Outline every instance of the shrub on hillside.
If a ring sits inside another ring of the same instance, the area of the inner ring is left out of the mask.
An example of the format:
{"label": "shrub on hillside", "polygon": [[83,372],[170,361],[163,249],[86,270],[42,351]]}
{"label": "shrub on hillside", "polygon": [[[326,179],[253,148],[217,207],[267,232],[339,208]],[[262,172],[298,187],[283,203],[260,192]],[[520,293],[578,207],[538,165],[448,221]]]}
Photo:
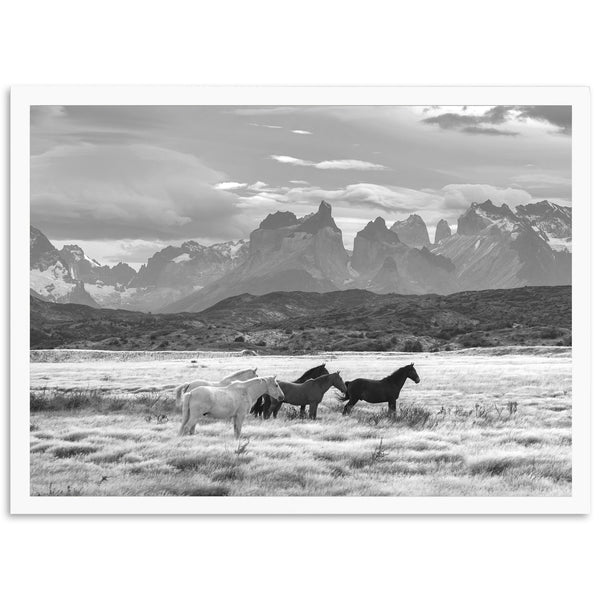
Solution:
{"label": "shrub on hillside", "polygon": [[423,347],[421,341],[417,339],[409,339],[405,341],[403,349],[404,352],[423,352]]}
{"label": "shrub on hillside", "polygon": [[558,337],[561,335],[561,331],[555,327],[545,327],[540,330],[540,337],[543,339],[553,339]]}

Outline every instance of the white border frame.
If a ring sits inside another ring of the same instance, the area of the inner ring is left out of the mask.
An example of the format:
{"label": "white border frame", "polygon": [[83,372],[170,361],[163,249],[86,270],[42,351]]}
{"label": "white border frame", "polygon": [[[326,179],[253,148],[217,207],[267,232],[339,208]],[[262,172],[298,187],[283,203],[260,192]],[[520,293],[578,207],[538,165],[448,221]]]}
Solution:
{"label": "white border frame", "polygon": [[[11,428],[10,451],[10,510],[12,514],[584,514],[590,512],[591,288],[591,184],[590,180],[591,152],[590,93],[587,87],[261,87],[141,86],[18,86],[11,89],[11,200],[10,317],[11,323],[10,414]],[[29,404],[29,215],[30,105],[328,105],[573,105],[572,167],[573,171],[573,439],[572,451],[573,471],[572,496],[558,498],[500,497],[193,497],[30,497]]]}

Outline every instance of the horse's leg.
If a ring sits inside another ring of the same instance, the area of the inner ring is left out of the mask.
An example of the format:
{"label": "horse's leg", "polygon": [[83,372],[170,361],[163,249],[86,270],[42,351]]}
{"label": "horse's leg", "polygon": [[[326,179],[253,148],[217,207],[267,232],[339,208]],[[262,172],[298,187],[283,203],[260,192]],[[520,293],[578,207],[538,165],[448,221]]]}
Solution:
{"label": "horse's leg", "polygon": [[273,402],[272,400],[271,405],[272,410],[271,413],[273,417],[273,418],[277,418],[277,415],[282,405],[282,402]]}
{"label": "horse's leg", "polygon": [[342,412],[342,415],[349,415],[351,410],[356,404],[358,402],[359,398],[354,398],[356,399],[350,399],[348,403],[344,406],[344,408]]}
{"label": "horse's leg", "polygon": [[271,397],[267,395],[266,395],[262,398],[264,398],[263,413],[263,417],[264,419],[268,419],[271,413],[271,409],[272,403]]}
{"label": "horse's leg", "polygon": [[243,411],[239,411],[234,417],[233,421],[234,423],[234,434],[236,439],[239,439],[241,435],[242,427],[245,415]]}
{"label": "horse's leg", "polygon": [[318,403],[313,403],[310,405],[309,412],[309,418],[313,420],[316,420],[318,405]]}
{"label": "horse's leg", "polygon": [[305,412],[306,408],[306,406],[304,403],[300,408],[300,418],[305,418],[306,414]]}
{"label": "horse's leg", "polygon": [[395,399],[388,402],[388,413],[391,414],[395,414],[396,412],[396,399]]}
{"label": "horse's leg", "polygon": [[196,425],[196,421],[194,418],[190,417],[185,425],[185,435],[194,435]]}

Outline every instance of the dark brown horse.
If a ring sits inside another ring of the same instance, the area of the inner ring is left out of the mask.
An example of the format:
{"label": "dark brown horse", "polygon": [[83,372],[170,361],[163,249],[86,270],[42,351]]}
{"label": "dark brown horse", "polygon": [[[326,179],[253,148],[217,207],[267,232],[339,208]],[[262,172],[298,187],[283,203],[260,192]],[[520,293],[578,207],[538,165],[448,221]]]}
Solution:
{"label": "dark brown horse", "polygon": [[[262,416],[266,419],[271,415],[271,398],[267,395],[266,395],[259,398],[252,407],[250,413],[257,417]],[[325,363],[322,364],[310,369],[292,383],[304,383],[304,382],[329,373],[325,366]],[[303,415],[305,411],[305,406],[300,410]]]}
{"label": "dark brown horse", "polygon": [[[343,415],[348,415],[353,407],[360,399],[372,403],[378,403],[387,402],[390,413],[396,413],[396,403],[400,392],[407,378],[409,378],[418,384],[420,379],[414,367],[414,363],[400,368],[390,375],[380,380],[359,378],[352,381],[346,382],[347,390],[346,394],[341,400],[349,400],[343,410]],[[282,391],[285,391],[282,386]]]}
{"label": "dark brown horse", "polygon": [[318,406],[322,400],[325,393],[330,387],[335,387],[344,394],[346,393],[346,386],[338,372],[326,374],[316,378],[308,380],[303,383],[291,383],[280,381],[278,382],[284,395],[284,399],[277,401],[272,399],[271,406],[273,417],[276,418],[280,408],[285,403],[300,407],[301,416],[305,416],[305,407],[309,404],[309,418],[316,419]]}

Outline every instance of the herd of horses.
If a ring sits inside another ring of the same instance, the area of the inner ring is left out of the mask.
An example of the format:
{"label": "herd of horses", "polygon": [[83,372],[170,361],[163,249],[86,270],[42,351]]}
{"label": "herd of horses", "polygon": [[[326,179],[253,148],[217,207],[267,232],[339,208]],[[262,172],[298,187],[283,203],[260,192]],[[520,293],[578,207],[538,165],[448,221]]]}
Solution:
{"label": "herd of horses", "polygon": [[362,378],[344,382],[339,372],[329,373],[324,364],[311,368],[293,382],[277,380],[275,376],[263,377],[257,376],[257,369],[246,369],[235,373],[219,381],[197,380],[180,385],[175,390],[176,401],[182,403],[182,422],[179,435],[193,434],[197,423],[203,418],[232,419],[236,438],[240,438],[243,423],[249,412],[258,418],[276,418],[283,403],[300,407],[300,415],[305,417],[307,405],[309,409],[309,418],[316,419],[318,407],[327,391],[333,386],[342,394],[339,399],[346,402],[342,415],[348,415],[359,399],[371,403],[387,403],[390,412],[396,412],[396,405],[399,394],[407,379],[419,384],[420,380],[412,362],[379,380]]}

